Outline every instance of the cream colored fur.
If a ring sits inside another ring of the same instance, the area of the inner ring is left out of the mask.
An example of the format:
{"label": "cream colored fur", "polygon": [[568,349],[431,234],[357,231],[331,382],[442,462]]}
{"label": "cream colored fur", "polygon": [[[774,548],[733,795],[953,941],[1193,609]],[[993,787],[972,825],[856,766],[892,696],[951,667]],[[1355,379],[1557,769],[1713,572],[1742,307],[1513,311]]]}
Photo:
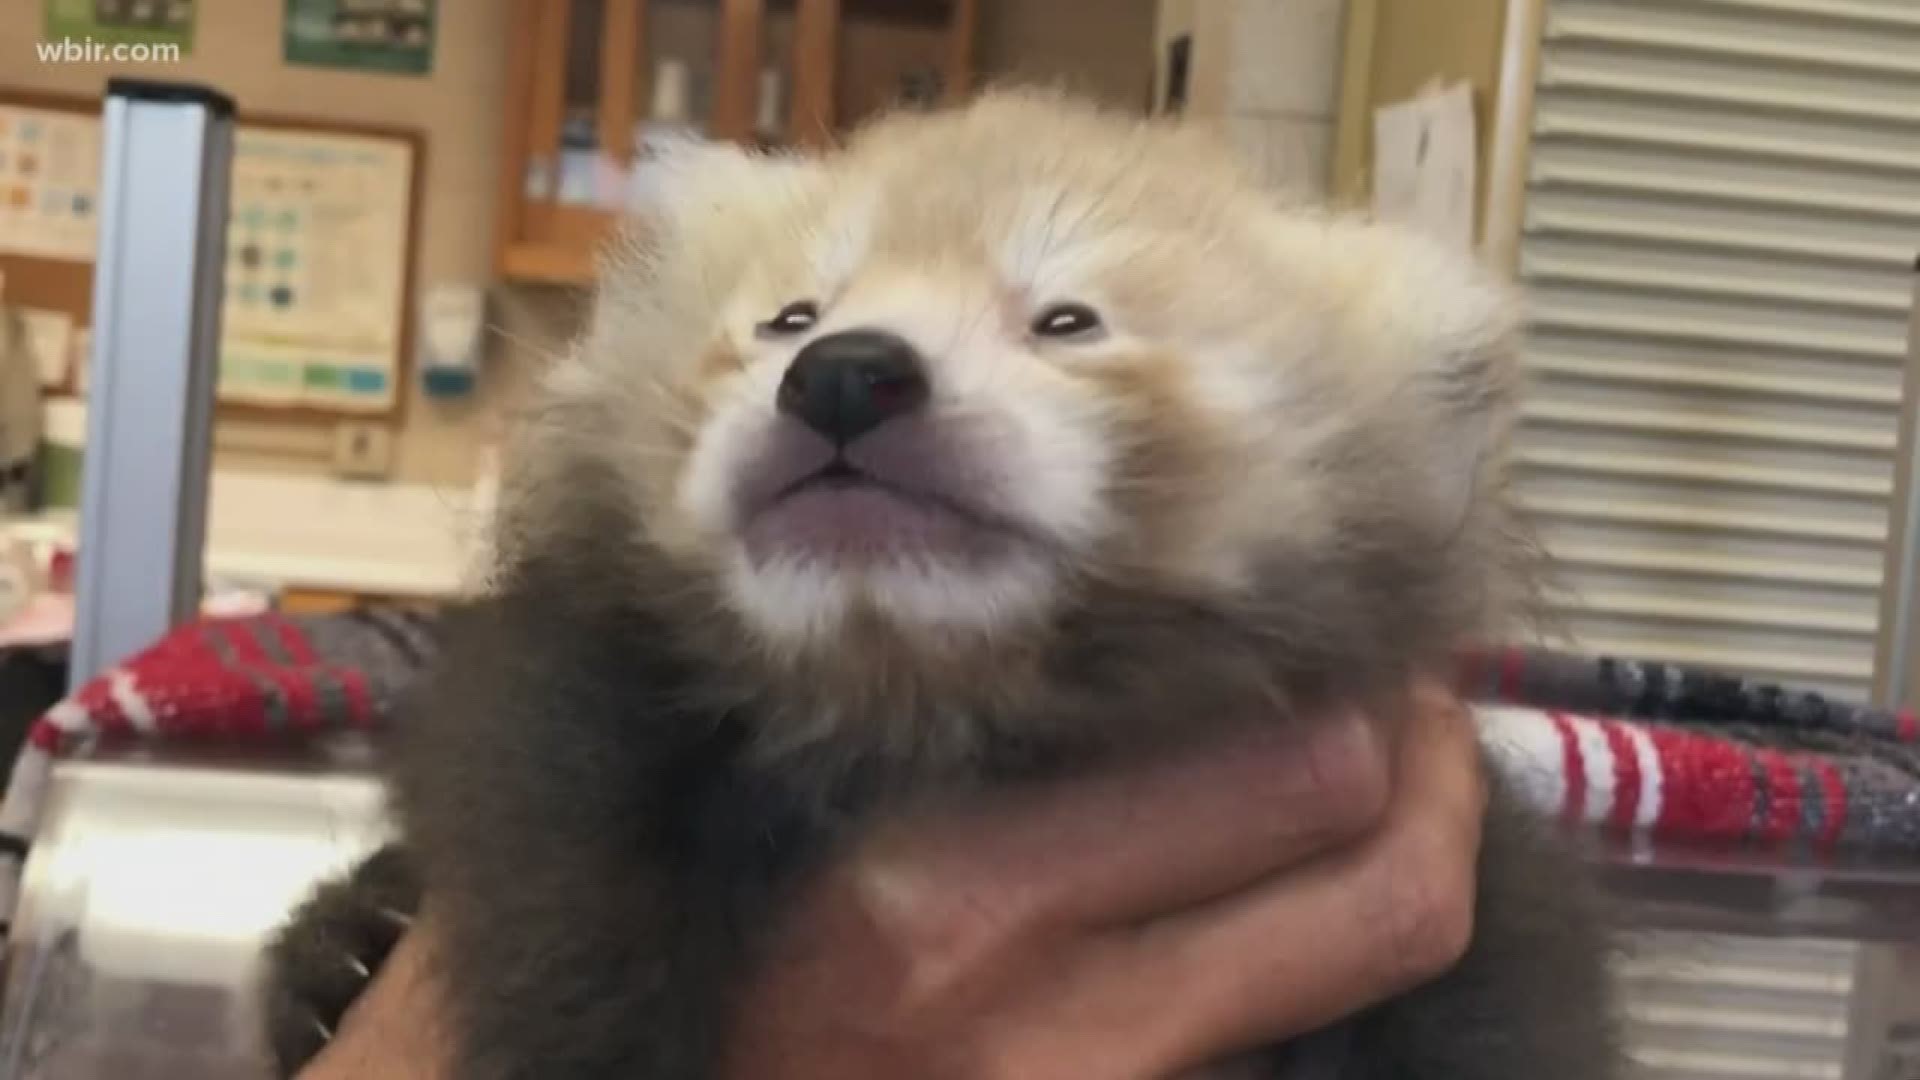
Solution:
{"label": "cream colored fur", "polygon": [[[1504,542],[1504,524],[1485,514],[1512,382],[1510,298],[1465,260],[1399,231],[1278,201],[1205,134],[1168,123],[1120,119],[1048,93],[1001,92],[950,114],[901,116],[868,128],[846,150],[811,159],[691,145],[668,158],[609,265],[593,325],[576,352],[547,379],[547,423],[534,428],[523,522],[564,489],[542,475],[581,454],[613,462],[642,512],[645,542],[720,583],[716,597],[773,649],[796,648],[832,634],[848,611],[865,605],[891,614],[905,629],[1007,633],[1045,621],[1070,576],[1149,578],[1198,596],[1256,601],[1260,568],[1291,553],[1347,542],[1341,531],[1383,513],[1482,549]],[[775,418],[775,387],[802,340],[758,340],[754,326],[799,298],[821,303],[820,333],[852,327],[884,327],[913,341],[932,367],[935,409],[979,430],[983,471],[1003,480],[1005,509],[1046,542],[1023,560],[982,573],[924,564],[854,571],[799,565],[756,566],[743,558],[729,495],[742,466]],[[1036,340],[1026,328],[1040,306],[1068,299],[1093,305],[1109,332],[1084,344]],[[1459,600],[1497,613],[1499,580],[1481,575]],[[1462,562],[1475,572],[1500,562],[1481,550]],[[1353,456],[1374,457],[1355,491]]]}

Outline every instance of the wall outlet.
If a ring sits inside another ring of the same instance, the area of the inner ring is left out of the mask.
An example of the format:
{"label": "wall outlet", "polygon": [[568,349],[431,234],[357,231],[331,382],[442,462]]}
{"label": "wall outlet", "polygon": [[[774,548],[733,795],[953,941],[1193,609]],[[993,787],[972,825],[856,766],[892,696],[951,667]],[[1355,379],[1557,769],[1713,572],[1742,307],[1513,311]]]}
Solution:
{"label": "wall outlet", "polygon": [[337,475],[350,478],[385,479],[391,474],[393,463],[393,432],[389,426],[370,422],[344,422],[336,425],[332,467]]}

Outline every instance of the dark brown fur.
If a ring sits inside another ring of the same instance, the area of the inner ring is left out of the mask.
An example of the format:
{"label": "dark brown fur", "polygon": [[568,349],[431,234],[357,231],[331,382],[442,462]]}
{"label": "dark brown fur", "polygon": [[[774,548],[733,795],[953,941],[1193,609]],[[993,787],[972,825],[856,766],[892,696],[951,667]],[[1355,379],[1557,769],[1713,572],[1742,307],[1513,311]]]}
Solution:
{"label": "dark brown fur", "polygon": [[[566,547],[517,567],[494,598],[460,617],[402,763],[397,788],[410,842],[447,922],[445,966],[465,1080],[709,1078],[731,1002],[783,894],[864,821],[902,800],[1050,774],[1168,737],[1170,716],[1189,734],[1205,717],[1250,715],[1234,690],[1276,674],[1262,658],[1291,657],[1282,682],[1325,694],[1363,691],[1339,656],[1355,639],[1334,640],[1307,671],[1294,641],[1287,650],[1229,617],[1152,598],[1115,596],[1085,610],[1084,632],[1066,633],[1044,666],[1056,676],[1057,724],[1036,726],[1032,716],[998,714],[1004,699],[994,686],[945,708],[979,708],[980,752],[922,775],[913,759],[849,744],[822,746],[768,767],[752,761],[750,732],[796,705],[760,695],[737,674],[745,662],[688,633],[686,613],[648,599],[627,561],[596,559],[590,547]],[[1465,961],[1447,978],[1356,1020],[1337,1045],[1339,1080],[1602,1080],[1615,1074],[1601,946],[1567,855],[1497,798],[1485,847],[1477,934]],[[320,964],[282,969],[282,986],[313,986]],[[1327,1061],[1279,1065],[1275,1076],[1310,1076]],[[605,535],[604,505],[581,523],[582,534]],[[1392,640],[1391,627],[1354,625],[1350,633]],[[1334,579],[1321,603],[1351,606]],[[297,1017],[277,1038],[298,1037]]]}
{"label": "dark brown fur", "polygon": [[[1180,357],[1117,359],[1087,381],[1118,404],[1113,503],[1129,526],[1102,551],[1062,553],[1058,602],[1037,626],[943,639],[903,632],[878,611],[857,611],[826,641],[798,650],[767,649],[730,609],[697,544],[665,545],[664,496],[689,431],[653,414],[700,398],[685,382],[612,394],[628,352],[676,323],[646,308],[659,291],[647,278],[615,283],[588,348],[614,382],[578,382],[541,417],[499,526],[499,576],[489,597],[456,619],[436,674],[407,722],[394,786],[408,853],[445,923],[443,964],[461,1080],[710,1080],[741,989],[787,896],[865,827],[906,804],[1044,780],[1258,723],[1295,724],[1332,700],[1397,707],[1390,689],[1488,625],[1519,569],[1493,453],[1511,403],[1512,366],[1499,330],[1440,331],[1398,347],[1421,366],[1374,364],[1363,387],[1336,363],[1302,364],[1286,397],[1292,423],[1326,425],[1297,467],[1312,471],[1314,526],[1275,521],[1242,587],[1216,588],[1168,569],[1207,509],[1248,497],[1234,456],[1249,443],[1214,425],[1179,376]],[[1320,1037],[1276,1050],[1270,1075],[1298,1080],[1607,1080],[1616,1075],[1603,943],[1573,862],[1496,788],[1482,860],[1477,930],[1466,959],[1449,975]],[[276,952],[279,1001],[324,997],[324,942],[343,939],[329,900],[290,929]],[[925,135],[1004,146],[991,119],[1080,132],[1096,148],[1144,137],[1093,119],[1012,102]],[[1375,320],[1351,314],[1372,297],[1333,290],[1300,303],[1303,331],[1340,344]],[[1188,226],[1177,199],[1150,201],[1172,251]],[[716,350],[685,342],[695,380],[727,377]],[[1087,156],[1027,160],[1006,149],[999,164],[1015,178]],[[679,254],[665,238],[639,260],[651,275],[671,275]],[[302,1055],[298,1013],[281,1008],[283,1061]],[[711,297],[674,306],[697,335]],[[1118,171],[1169,154],[1110,154]],[[1255,206],[1236,193],[1195,213]],[[1083,178],[1104,192],[1132,175]]]}

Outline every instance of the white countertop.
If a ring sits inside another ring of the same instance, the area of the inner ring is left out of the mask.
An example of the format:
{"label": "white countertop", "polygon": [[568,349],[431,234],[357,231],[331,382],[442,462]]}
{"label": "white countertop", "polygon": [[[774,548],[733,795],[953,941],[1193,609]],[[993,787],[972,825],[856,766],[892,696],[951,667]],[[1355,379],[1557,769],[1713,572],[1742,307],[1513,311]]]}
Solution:
{"label": "white countertop", "polygon": [[[477,579],[486,510],[469,490],[386,483],[354,482],[324,477],[221,470],[212,476],[206,565],[209,577],[235,583],[430,598],[447,597],[469,591]],[[72,543],[78,519],[73,511],[50,511],[4,522],[0,529],[22,539]]]}

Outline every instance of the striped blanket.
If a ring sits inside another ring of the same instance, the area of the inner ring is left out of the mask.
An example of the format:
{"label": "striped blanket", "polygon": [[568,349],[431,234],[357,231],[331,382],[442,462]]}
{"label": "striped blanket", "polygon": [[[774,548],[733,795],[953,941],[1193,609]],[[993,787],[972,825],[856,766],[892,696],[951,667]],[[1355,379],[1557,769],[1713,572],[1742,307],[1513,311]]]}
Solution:
{"label": "striped blanket", "polygon": [[1543,651],[1508,650],[1465,658],[1461,673],[1462,694],[1479,704],[1484,739],[1530,803],[1543,812],[1629,840],[1756,848],[1808,855],[1897,856],[1920,859],[1920,724],[1912,711],[1878,709],[1706,669],[1653,662],[1577,656]]}
{"label": "striped blanket", "polygon": [[[1802,858],[1837,854],[1920,858],[1920,727],[1912,714],[1871,709],[1718,673],[1673,665],[1514,650],[1468,657],[1460,668],[1462,693],[1477,703],[1486,745],[1531,806],[1571,824],[1642,842],[1776,850]],[[192,622],[98,678],[47,712],[29,730],[0,803],[0,926],[12,915],[18,873],[37,825],[49,774],[57,757],[100,737],[258,741],[381,727],[392,720],[397,700],[434,652],[434,627],[428,618],[394,609],[296,618],[273,613]]]}
{"label": "striped blanket", "polygon": [[14,912],[20,870],[39,819],[55,758],[99,738],[257,742],[335,731],[376,729],[391,720],[398,699],[432,653],[434,638],[431,620],[403,610],[372,610],[348,614],[299,617],[274,613],[234,618],[213,618],[184,624],[141,653],[107,671],[52,708],[29,728],[0,800],[0,934]]}

